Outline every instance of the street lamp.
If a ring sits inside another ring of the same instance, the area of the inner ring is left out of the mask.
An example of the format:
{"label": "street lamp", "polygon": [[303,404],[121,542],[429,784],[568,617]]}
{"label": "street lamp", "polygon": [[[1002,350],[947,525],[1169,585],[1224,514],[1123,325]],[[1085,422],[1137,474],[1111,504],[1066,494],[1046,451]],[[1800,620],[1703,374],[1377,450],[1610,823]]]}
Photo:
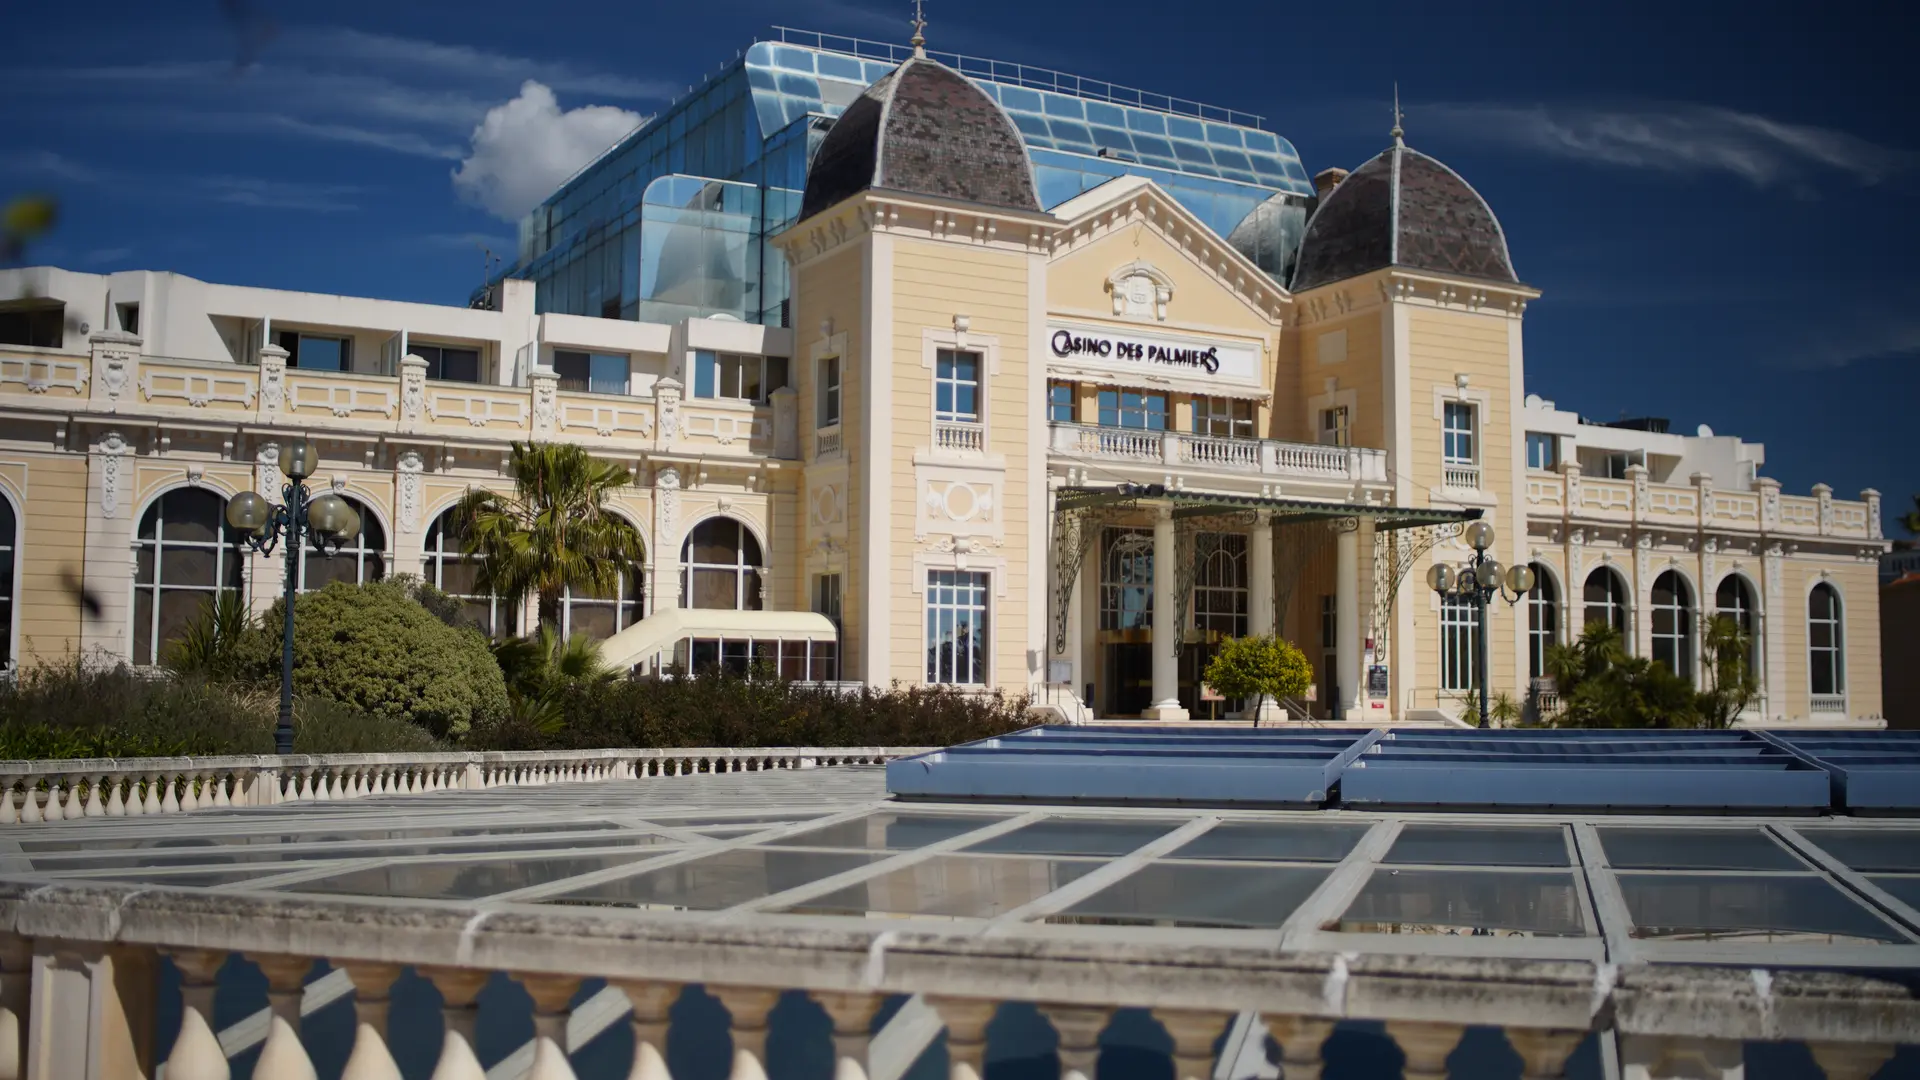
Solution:
{"label": "street lamp", "polygon": [[1427,576],[1428,585],[1443,597],[1451,596],[1466,600],[1476,606],[1477,624],[1475,665],[1479,694],[1479,727],[1488,727],[1488,604],[1498,594],[1511,605],[1516,604],[1535,584],[1533,571],[1523,563],[1504,569],[1499,562],[1485,554],[1495,540],[1494,528],[1483,520],[1474,520],[1465,530],[1464,538],[1474,552],[1473,558],[1458,568],[1439,562],[1430,567]]}
{"label": "street lamp", "polygon": [[283,505],[272,505],[265,496],[248,490],[237,495],[227,505],[226,520],[254,551],[270,555],[284,533],[286,559],[280,708],[275,733],[276,751],[284,756],[293,752],[292,673],[294,652],[294,603],[299,574],[303,531],[315,550],[329,557],[360,531],[360,518],[344,498],[328,493],[313,499],[303,481],[315,472],[319,450],[311,439],[295,438],[280,446],[280,467],[289,480],[283,487]]}

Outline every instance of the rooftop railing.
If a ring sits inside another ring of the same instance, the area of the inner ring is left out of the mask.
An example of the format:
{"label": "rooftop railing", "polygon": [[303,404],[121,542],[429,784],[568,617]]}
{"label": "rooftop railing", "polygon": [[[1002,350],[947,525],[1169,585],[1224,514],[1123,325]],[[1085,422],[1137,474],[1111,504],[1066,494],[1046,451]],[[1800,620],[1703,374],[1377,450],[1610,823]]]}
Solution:
{"label": "rooftop railing", "polygon": [[1570,520],[1586,519],[1607,522],[1624,522],[1875,541],[1883,540],[1879,492],[1865,491],[1859,501],[1834,499],[1832,489],[1821,483],[1807,496],[1783,494],[1777,481],[1761,478],[1745,489],[1721,489],[1705,474],[1696,475],[1688,485],[1652,482],[1643,466],[1630,466],[1626,478],[1587,477],[1576,464],[1567,463],[1559,474],[1530,472],[1525,481],[1526,510],[1531,516],[1560,515]]}

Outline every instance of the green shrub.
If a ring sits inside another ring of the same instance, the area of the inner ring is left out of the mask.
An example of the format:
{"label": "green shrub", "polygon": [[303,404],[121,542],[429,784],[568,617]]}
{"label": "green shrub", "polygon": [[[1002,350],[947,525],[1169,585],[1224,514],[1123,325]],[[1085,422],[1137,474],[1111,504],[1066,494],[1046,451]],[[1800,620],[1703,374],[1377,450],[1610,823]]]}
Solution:
{"label": "green shrub", "polygon": [[1251,698],[1264,694],[1277,699],[1303,694],[1312,682],[1312,668],[1302,652],[1291,643],[1277,636],[1248,636],[1224,641],[1206,668],[1203,678],[1214,690],[1228,698]]}
{"label": "green shrub", "polygon": [[424,729],[400,717],[369,714],[329,699],[309,697],[295,700],[295,753],[309,754],[431,752],[446,749]]}
{"label": "green shrub", "polygon": [[[446,625],[413,598],[410,582],[398,580],[359,585],[336,582],[316,592],[302,594],[295,605],[294,685],[297,695],[331,699],[368,714],[408,720],[438,736],[458,738],[474,723],[497,722],[507,710],[506,684],[480,632]],[[253,647],[252,667],[262,677],[277,677],[282,638],[283,601],[277,601]]]}
{"label": "green shrub", "polygon": [[124,666],[89,665],[77,660],[27,668],[13,684],[0,689],[0,759],[40,759],[82,757],[127,757],[272,753],[271,723],[273,700],[261,691],[191,678],[155,678]]}

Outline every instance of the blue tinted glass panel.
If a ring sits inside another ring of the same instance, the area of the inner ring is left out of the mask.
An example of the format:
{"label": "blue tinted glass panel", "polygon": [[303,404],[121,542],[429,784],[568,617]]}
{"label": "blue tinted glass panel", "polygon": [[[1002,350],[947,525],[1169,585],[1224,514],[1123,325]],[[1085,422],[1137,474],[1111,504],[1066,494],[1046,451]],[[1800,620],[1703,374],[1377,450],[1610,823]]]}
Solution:
{"label": "blue tinted glass panel", "polygon": [[1043,111],[1049,116],[1085,120],[1084,102],[1080,99],[1057,94],[1046,93],[1041,95],[1044,105]]}
{"label": "blue tinted glass panel", "polygon": [[1174,156],[1173,146],[1168,140],[1151,135],[1136,133],[1133,137],[1133,142],[1137,152],[1143,155],[1152,155],[1170,161]]}
{"label": "blue tinted glass panel", "polygon": [[1096,145],[1129,154],[1135,153],[1132,141],[1125,131],[1109,127],[1093,127],[1091,131]]}
{"label": "blue tinted glass panel", "polygon": [[705,351],[696,352],[695,397],[712,398],[716,396],[717,359],[714,353]]}
{"label": "blue tinted glass panel", "polygon": [[1273,133],[1254,130],[1246,130],[1243,136],[1246,147],[1251,150],[1262,150],[1270,152],[1278,152],[1278,140]]}
{"label": "blue tinted glass panel", "polygon": [[1213,156],[1216,163],[1223,168],[1236,170],[1251,175],[1251,165],[1246,155],[1238,151],[1216,147],[1213,152]]}
{"label": "blue tinted glass panel", "polygon": [[1208,141],[1216,145],[1239,147],[1243,145],[1241,129],[1232,126],[1208,123],[1205,127]]}
{"label": "blue tinted glass panel", "polygon": [[813,102],[818,102],[821,98],[817,79],[811,76],[781,72],[778,77],[778,87],[783,94]]}
{"label": "blue tinted glass panel", "polygon": [[1083,174],[1073,171],[1050,166],[1035,166],[1035,174],[1039,199],[1043,207],[1052,208],[1073,198],[1083,191]]}
{"label": "blue tinted glass panel", "polygon": [[1010,110],[1040,113],[1044,111],[1042,96],[1039,92],[1023,88],[1008,86],[1001,86],[1001,99],[1004,106]]}
{"label": "blue tinted glass panel", "polygon": [[814,53],[807,50],[775,45],[773,49],[773,63],[778,67],[794,71],[805,72],[810,74],[814,72]]}
{"label": "blue tinted glass panel", "polygon": [[1127,110],[1127,126],[1131,131],[1158,134],[1167,134],[1166,117],[1162,114],[1137,110]]}
{"label": "blue tinted glass panel", "polygon": [[1174,145],[1175,154],[1181,161],[1197,165],[1212,166],[1212,159],[1206,147],[1190,142],[1175,140]]}
{"label": "blue tinted glass panel", "polygon": [[837,54],[824,53],[817,56],[818,73],[822,76],[829,76],[850,81],[865,83],[863,64],[858,59]]}
{"label": "blue tinted glass panel", "polygon": [[863,62],[865,83],[871,84],[884,77],[894,69],[894,65],[881,62]]}
{"label": "blue tinted glass panel", "polygon": [[1052,135],[1048,128],[1046,121],[1038,117],[1023,113],[1013,113],[1012,118],[1024,137],[1042,139],[1050,143]]}
{"label": "blue tinted glass panel", "polygon": [[1124,127],[1126,123],[1124,110],[1117,106],[1101,102],[1087,101],[1085,105],[1086,117],[1089,122],[1119,128]]}
{"label": "blue tinted glass panel", "polygon": [[1054,138],[1062,142],[1074,144],[1078,147],[1091,148],[1094,143],[1092,133],[1084,124],[1061,120],[1051,120],[1050,125]]}
{"label": "blue tinted glass panel", "polygon": [[1192,140],[1196,142],[1205,142],[1205,125],[1196,120],[1175,116],[1168,116],[1167,121],[1168,133],[1176,138]]}

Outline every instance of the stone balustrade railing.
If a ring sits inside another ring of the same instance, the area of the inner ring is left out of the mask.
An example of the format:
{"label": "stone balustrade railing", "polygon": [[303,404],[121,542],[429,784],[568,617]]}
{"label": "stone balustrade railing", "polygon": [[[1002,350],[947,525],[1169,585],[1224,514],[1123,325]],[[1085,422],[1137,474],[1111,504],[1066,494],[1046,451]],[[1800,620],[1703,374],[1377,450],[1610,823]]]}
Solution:
{"label": "stone balustrade railing", "polygon": [[1050,425],[1050,450],[1071,458],[1310,479],[1385,483],[1387,476],[1384,450],[1265,439],[1203,435],[1178,432],[1055,422]]}
{"label": "stone balustrade railing", "polygon": [[131,817],[188,812],[201,809],[572,782],[881,763],[934,748],[785,748],[620,749],[575,751],[312,755],[0,761],[0,825],[99,817]]}
{"label": "stone balustrade railing", "polygon": [[1865,489],[1859,501],[1835,500],[1831,487],[1819,483],[1807,497],[1782,494],[1779,482],[1764,477],[1754,481],[1750,489],[1718,489],[1711,476],[1696,473],[1687,484],[1652,483],[1644,466],[1629,466],[1624,479],[1585,476],[1577,463],[1563,463],[1560,475],[1532,472],[1525,478],[1526,511],[1530,517],[1559,516],[1568,521],[1620,522],[1655,528],[1663,526],[1875,541],[1883,539],[1880,492]]}
{"label": "stone balustrade railing", "polygon": [[[573,1080],[568,1031],[579,1010],[632,1024],[632,1058],[590,1075],[670,1080],[668,1044],[695,1038],[732,1046],[730,1080],[765,1080],[771,1029],[797,1047],[795,1023],[818,1024],[805,1010],[773,1010],[783,991],[798,990],[818,1004],[830,1022],[835,1080],[898,1077],[898,1068],[874,1069],[874,1018],[889,995],[915,995],[945,1035],[951,1080],[980,1080],[988,1053],[989,1025],[1004,1002],[1032,1002],[1055,1033],[1062,1080],[1094,1078],[1103,1034],[1120,1008],[1146,1009],[1169,1038],[1174,1080],[1211,1080],[1221,1036],[1250,1023],[1278,1044],[1285,1080],[1320,1077],[1327,1038],[1339,1020],[1376,1020],[1405,1056],[1404,1075],[1427,1078],[1455,1077],[1479,1076],[1461,1039],[1470,1025],[1497,1028],[1528,1078],[1562,1077],[1569,1058],[1591,1034],[1614,1044],[1623,1076],[1650,1079],[1740,1076],[1743,1048],[1799,1040],[1832,1080],[1866,1080],[1920,1031],[1920,1002],[1899,982],[1833,973],[1599,964],[1480,956],[1337,955],[1226,948],[1153,937],[1016,939],[850,926],[670,922],[585,906],[553,914],[517,904],[477,911],[458,905],[391,907],[360,900],[158,891],[120,886],[0,886],[0,1077],[152,1076],[162,1060],[168,1080],[227,1080],[230,1065],[214,1024],[215,979],[236,960],[264,976],[257,1006],[267,1031],[251,1074],[260,1080],[312,1080],[316,1048],[302,1034],[303,991],[318,959],[350,982],[355,1022],[341,1080],[399,1077],[393,1047],[437,1047],[436,1080],[482,1080],[474,1038],[482,1019],[501,1024],[502,995],[482,1006],[479,990],[500,973],[524,987],[533,1007],[532,1080]],[[159,967],[169,961],[182,975],[178,1029],[157,1030]],[[702,1028],[672,1006],[696,984],[728,1014]],[[416,1001],[430,982],[441,1008],[390,1008],[402,981]],[[249,1011],[226,980],[221,985],[225,1010]],[[596,978],[609,988],[573,1004],[584,981]],[[346,1047],[328,1041],[325,1056],[335,1061]]]}

